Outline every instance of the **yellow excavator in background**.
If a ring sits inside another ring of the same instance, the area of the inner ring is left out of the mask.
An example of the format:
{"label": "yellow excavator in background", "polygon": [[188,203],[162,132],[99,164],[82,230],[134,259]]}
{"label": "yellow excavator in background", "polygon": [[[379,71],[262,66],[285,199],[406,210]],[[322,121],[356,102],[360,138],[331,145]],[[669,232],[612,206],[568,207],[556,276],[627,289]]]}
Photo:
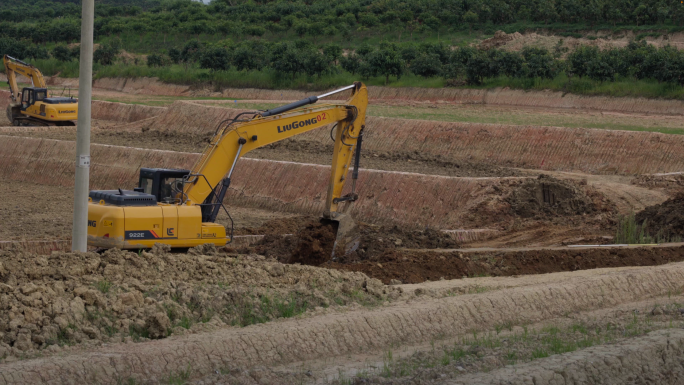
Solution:
{"label": "yellow excavator in background", "polygon": [[[120,190],[90,191],[88,214],[88,244],[100,248],[138,249],[151,247],[157,242],[180,248],[194,247],[203,244],[224,245],[232,240],[232,225],[230,236],[226,236],[226,228],[214,222],[221,208],[227,213],[223,201],[230,184],[232,174],[240,157],[252,150],[327,125],[336,124],[334,151],[323,220],[331,222],[337,234],[333,255],[347,254],[358,248],[360,235],[356,224],[348,215],[338,211],[340,203],[356,201],[355,191],[368,98],[367,89],[360,81],[354,84],[323,95],[311,97],[266,111],[244,112],[231,119],[221,122],[209,144],[192,170],[141,168],[138,187],[132,191]],[[318,104],[309,106],[324,97],[351,89],[351,97],[343,104]],[[355,156],[351,193],[341,196],[354,150]],[[268,178],[268,175],[254,175],[253,178]]]}
{"label": "yellow excavator in background", "polygon": [[[15,126],[25,125],[30,126],[74,126],[78,113],[78,105],[76,99],[69,97],[49,97],[47,86],[42,74],[36,67],[8,55],[4,55],[3,61],[9,84],[12,100],[7,108],[7,119]],[[19,92],[16,76],[17,73],[25,76],[32,81],[32,87],[25,87]]]}

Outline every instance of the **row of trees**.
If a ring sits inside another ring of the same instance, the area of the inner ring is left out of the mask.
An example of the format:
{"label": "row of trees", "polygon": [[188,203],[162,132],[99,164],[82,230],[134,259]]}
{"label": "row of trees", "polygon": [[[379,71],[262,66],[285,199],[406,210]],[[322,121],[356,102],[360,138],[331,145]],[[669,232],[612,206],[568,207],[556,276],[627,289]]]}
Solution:
{"label": "row of trees", "polygon": [[[652,0],[467,0],[318,0],[298,1],[282,0],[270,1],[216,0],[207,5],[192,0],[101,0],[96,7],[95,33],[97,37],[130,32],[141,35],[150,32],[166,34],[181,33],[191,35],[210,34],[262,36],[268,32],[277,35],[292,33],[301,36],[344,36],[355,32],[374,31],[379,32],[398,31],[410,34],[426,30],[445,30],[478,26],[489,28],[499,25],[523,22],[546,23],[567,23],[627,25],[684,25],[684,4],[676,1]],[[48,41],[69,42],[79,37],[80,11],[77,0],[48,1],[42,0],[26,0],[21,2],[0,2],[0,35],[17,39],[30,39],[38,44]]]}
{"label": "row of trees", "polygon": [[[541,48],[526,47],[521,52],[510,52],[496,49],[482,50],[473,47],[451,48],[445,44],[425,43],[421,44],[407,43],[402,44],[382,43],[377,46],[363,45],[351,52],[344,54],[341,46],[336,44],[317,46],[306,40],[272,43],[259,40],[246,41],[239,43],[204,44],[197,40],[191,40],[181,49],[172,49],[164,54],[148,55],[147,65],[157,68],[179,63],[187,68],[197,67],[214,71],[223,71],[233,68],[239,71],[256,71],[271,70],[281,75],[294,78],[298,75],[321,76],[346,71],[364,78],[383,76],[386,83],[392,78],[398,79],[409,72],[425,78],[442,77],[455,83],[482,84],[485,80],[502,76],[526,79],[552,79],[563,72],[572,78],[587,78],[601,82],[619,79],[652,79],[662,82],[684,85],[684,52],[670,46],[658,48],[643,41],[633,41],[625,47],[601,50],[593,46],[581,46],[569,53],[559,45],[551,51]],[[49,52],[42,46],[0,37],[0,52],[23,59],[43,59],[51,57],[61,61],[79,60],[79,47],[69,48],[65,45],[58,45]],[[120,42],[114,39],[109,43],[100,45],[94,54],[94,61],[102,65],[111,65],[116,61],[120,51]]]}
{"label": "row of trees", "polygon": [[478,85],[488,79],[504,76],[511,78],[534,79],[553,79],[564,71],[569,77],[586,78],[602,82],[613,81],[619,78],[652,79],[662,82],[670,82],[684,85],[684,52],[670,46],[658,48],[643,41],[631,42],[627,47],[602,50],[592,46],[581,46],[569,54],[560,44],[550,51],[543,48],[527,47],[518,53],[494,49],[482,50],[472,47],[465,47],[454,49],[440,43],[406,44],[381,43],[376,47],[365,45],[345,55],[340,45],[332,44],[317,47],[307,41],[300,40],[293,42],[268,43],[261,41],[248,41],[233,45],[204,45],[198,41],[189,41],[182,50],[171,49],[167,55],[152,54],[148,58],[148,66],[165,66],[175,63],[218,71],[231,69],[260,71],[269,68],[281,74],[294,77],[300,74],[315,76],[338,73],[343,70],[366,79],[377,76],[384,76],[386,84],[392,76],[397,79],[408,72],[426,78],[438,77]]}

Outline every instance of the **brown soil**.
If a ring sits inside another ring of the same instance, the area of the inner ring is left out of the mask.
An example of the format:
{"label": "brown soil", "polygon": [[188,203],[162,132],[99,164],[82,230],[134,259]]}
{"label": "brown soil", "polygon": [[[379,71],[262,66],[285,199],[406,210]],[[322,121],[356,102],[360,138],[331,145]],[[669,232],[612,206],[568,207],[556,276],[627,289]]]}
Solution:
{"label": "brown soil", "polygon": [[299,314],[311,307],[353,303],[350,293],[360,291],[378,299],[389,293],[379,281],[370,279],[362,274],[327,270],[297,265],[284,265],[262,257],[228,256],[212,247],[192,248],[188,254],[168,253],[168,248],[156,247],[149,252],[136,253],[112,249],[100,255],[95,253],[54,253],[49,256],[40,256],[20,251],[0,251],[0,358],[6,355],[50,346],[99,341],[145,340],[233,325],[246,325]]}
{"label": "brown soil", "polygon": [[569,181],[564,181],[545,175],[541,175],[535,180],[527,181],[513,191],[506,200],[511,206],[513,213],[523,218],[529,218],[539,216],[564,216],[590,214],[595,211],[594,204],[585,192]]}
{"label": "brown soil", "polygon": [[[463,161],[457,162],[437,156],[415,152],[406,153],[398,152],[389,153],[383,152],[364,151],[360,162],[361,168],[365,168],[392,171],[400,171],[449,176],[477,176],[481,177],[498,176],[515,176],[538,173],[534,171],[527,172],[516,169]],[[106,129],[111,122],[100,122],[101,129],[91,131],[91,141],[94,143],[185,152],[202,152],[208,143],[209,136],[172,133],[149,130],[142,132]],[[323,146],[319,143],[311,141],[297,141],[289,139],[250,152],[246,157],[327,165],[331,163],[332,145]],[[75,140],[75,132],[48,132],[44,131],[34,132],[5,132],[3,135],[46,138],[62,140]]]}
{"label": "brown soil", "polygon": [[[439,155],[434,155],[418,152],[403,152],[399,151],[389,152],[382,152],[363,150],[360,167],[380,170],[413,172],[427,174],[465,177],[469,176],[492,177],[520,176],[526,173],[520,170],[481,163],[475,163],[464,161],[455,161],[447,159]],[[263,147],[252,152],[248,156],[254,158],[300,162],[305,163],[330,164],[333,151],[333,144],[323,145],[317,142],[289,139]]]}
{"label": "brown soil", "polygon": [[423,252],[400,250],[389,251],[369,260],[348,264],[330,262],[321,266],[335,269],[362,272],[387,284],[395,280],[405,283],[416,283],[446,279],[481,276],[512,276],[592,269],[607,267],[636,266],[647,266],[660,265],[684,260],[684,246],[677,247],[647,248],[574,249],[484,252]]}
{"label": "brown soil", "polygon": [[0,196],[2,196],[2,204],[0,204],[0,241],[19,240],[64,239],[71,237],[71,226],[73,215],[73,189],[22,182],[11,181],[0,184]]}
{"label": "brown soil", "polygon": [[303,229],[296,234],[296,247],[290,256],[289,263],[299,263],[307,265],[319,266],[330,260],[336,237],[335,227],[333,225],[316,222],[311,222]]}
{"label": "brown soil", "polygon": [[645,223],[649,233],[654,236],[658,234],[663,238],[669,238],[673,236],[681,238],[684,237],[684,194],[681,194],[660,204],[648,207],[636,214],[636,220],[639,225]]}
{"label": "brown soil", "polygon": [[[323,224],[313,218],[294,226],[289,229],[299,228],[293,236],[285,236],[274,234],[267,235],[259,242],[253,246],[239,249],[239,253],[254,253],[279,260],[284,263],[296,263],[319,266],[330,261],[336,234],[332,224]],[[376,258],[387,252],[401,247],[415,249],[458,248],[458,244],[450,235],[434,229],[414,230],[406,230],[398,227],[374,226],[358,223],[361,236],[359,249],[348,256],[342,257],[336,257],[335,262],[352,263]],[[297,222],[287,221],[292,224]]]}

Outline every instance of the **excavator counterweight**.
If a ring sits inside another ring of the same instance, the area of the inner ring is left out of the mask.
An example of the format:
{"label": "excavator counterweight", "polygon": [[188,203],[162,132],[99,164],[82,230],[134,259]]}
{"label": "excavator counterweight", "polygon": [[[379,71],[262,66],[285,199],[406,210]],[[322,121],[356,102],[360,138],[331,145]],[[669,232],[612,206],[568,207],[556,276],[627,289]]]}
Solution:
{"label": "excavator counterweight", "polygon": [[[225,227],[215,222],[220,211],[226,209],[223,203],[230,185],[233,172],[240,158],[250,151],[320,127],[336,124],[331,170],[323,219],[332,224],[338,234],[333,253],[337,257],[354,251],[359,245],[359,232],[353,218],[341,211],[358,198],[355,192],[368,97],[366,87],[359,81],[352,85],[327,94],[312,97],[267,111],[246,112],[220,123],[204,152],[191,170],[141,168],[139,184],[133,191],[123,190],[91,191],[88,218],[88,244],[101,248],[139,249],[151,247],[158,242],[175,247],[192,247],[203,244],[224,245],[232,240],[232,231],[227,237]],[[351,97],[343,104],[314,104],[321,98],[341,91],[351,91]],[[351,175],[352,183],[350,194],[342,195],[353,157],[357,158]],[[254,177],[268,178],[268,174]]]}

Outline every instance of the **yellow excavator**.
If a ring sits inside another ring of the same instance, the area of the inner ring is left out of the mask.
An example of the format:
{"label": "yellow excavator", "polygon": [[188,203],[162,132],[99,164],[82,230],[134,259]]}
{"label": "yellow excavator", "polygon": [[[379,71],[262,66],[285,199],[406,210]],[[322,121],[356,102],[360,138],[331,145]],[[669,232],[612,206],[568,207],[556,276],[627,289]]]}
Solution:
{"label": "yellow excavator", "polygon": [[[11,101],[7,109],[7,119],[15,126],[25,125],[30,126],[74,126],[78,113],[78,105],[76,99],[69,97],[49,97],[47,86],[42,74],[36,67],[8,55],[4,55],[3,61],[11,94]],[[33,87],[26,87],[19,91],[16,77],[17,73],[25,76],[31,80]]]}
{"label": "yellow excavator", "polygon": [[[221,208],[229,215],[223,203],[233,172],[240,157],[253,150],[326,125],[336,124],[332,165],[323,220],[331,223],[337,235],[332,255],[347,255],[359,246],[359,231],[353,219],[339,210],[341,202],[354,202],[357,198],[355,191],[368,98],[367,89],[360,81],[354,84],[319,96],[313,96],[290,104],[265,111],[244,112],[219,124],[213,137],[192,170],[141,168],[138,187],[133,190],[119,190],[90,191],[88,214],[88,244],[100,248],[142,249],[161,243],[180,248],[192,247],[204,244],[224,245],[232,240],[232,232],[227,236],[225,227],[215,222]],[[320,99],[349,89],[352,96],[343,104],[314,104]],[[355,153],[355,164],[353,172],[351,193],[342,195],[352,158]],[[255,175],[255,179],[269,176]]]}

